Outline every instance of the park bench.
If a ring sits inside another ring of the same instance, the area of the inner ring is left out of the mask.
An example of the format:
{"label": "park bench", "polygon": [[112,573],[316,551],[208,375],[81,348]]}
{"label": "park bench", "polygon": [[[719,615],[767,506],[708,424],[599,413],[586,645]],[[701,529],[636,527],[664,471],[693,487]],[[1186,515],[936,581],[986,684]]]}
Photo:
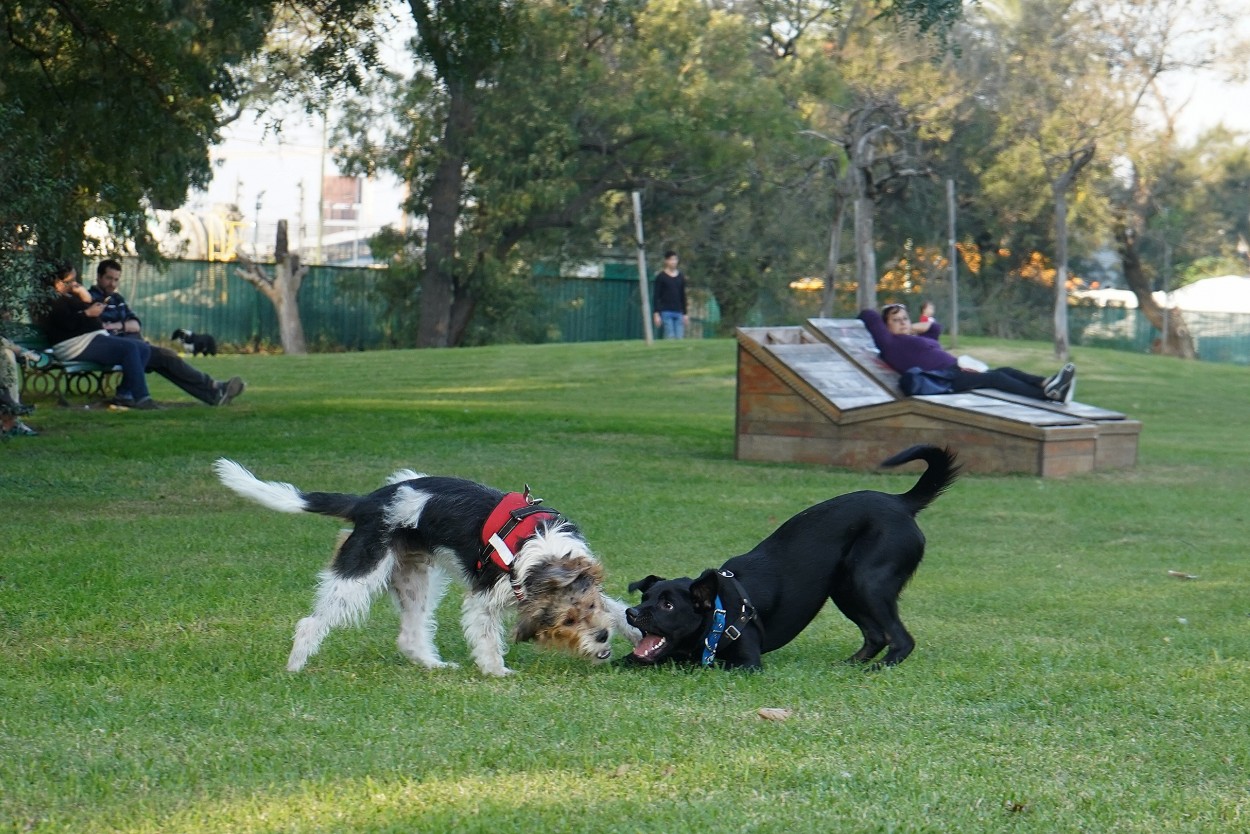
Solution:
{"label": "park bench", "polygon": [[91,362],[72,360],[64,363],[54,357],[52,347],[38,330],[27,325],[8,325],[3,334],[25,350],[39,354],[38,363],[28,364],[23,368],[21,393],[23,401],[45,398],[55,398],[59,405],[68,406],[70,397],[102,399],[111,397],[116,387],[116,378],[121,372],[120,366],[108,366]]}
{"label": "park bench", "polygon": [[881,360],[868,331],[858,319],[810,319],[804,326],[741,328],[737,331],[738,353],[736,452],[738,459],[822,463],[861,469],[874,469],[881,461],[913,443],[929,443],[953,448],[969,471],[1060,476],[1135,466],[1141,423],[1115,411],[1081,403],[1049,403],[985,388],[958,394],[906,397],[898,387],[898,374]]}

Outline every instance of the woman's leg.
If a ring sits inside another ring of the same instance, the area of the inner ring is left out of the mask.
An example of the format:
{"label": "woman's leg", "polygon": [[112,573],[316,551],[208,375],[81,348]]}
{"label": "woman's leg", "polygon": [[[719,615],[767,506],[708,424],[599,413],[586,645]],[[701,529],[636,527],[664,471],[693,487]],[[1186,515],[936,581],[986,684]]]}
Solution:
{"label": "woman's leg", "polygon": [[1025,383],[1039,387],[1039,388],[1044,386],[1046,378],[1038,375],[1028,373],[1012,367],[1001,367],[994,370],[1007,374]]}
{"label": "woman's leg", "polygon": [[78,358],[83,360],[105,365],[120,365],[122,369],[122,380],[117,389],[118,396],[125,399],[143,400],[149,396],[144,373],[146,362],[150,349],[146,342],[113,336],[101,336],[91,340]]}
{"label": "woman's leg", "polygon": [[1047,399],[1042,387],[1045,378],[1026,373],[1013,368],[997,368],[981,373],[959,370],[952,382],[952,390],[957,393],[979,388],[990,388],[1018,395],[1041,400]]}

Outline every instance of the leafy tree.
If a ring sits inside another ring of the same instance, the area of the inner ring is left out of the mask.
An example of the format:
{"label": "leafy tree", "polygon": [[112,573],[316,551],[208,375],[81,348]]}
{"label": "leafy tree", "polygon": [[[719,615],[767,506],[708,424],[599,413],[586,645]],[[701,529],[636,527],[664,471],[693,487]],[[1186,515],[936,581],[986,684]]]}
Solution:
{"label": "leafy tree", "polygon": [[[1133,202],[1109,202],[1115,193],[1137,193],[1136,206],[1144,205],[1142,183],[1129,191],[1113,187],[1129,160],[1141,172],[1151,166],[1133,160],[1144,98],[1158,90],[1160,77],[1181,67],[1203,66],[1209,59],[1210,38],[1192,25],[1217,9],[1221,0],[1119,0],[1109,3],[1086,0],[1003,0],[980,7],[961,38],[967,82],[976,85],[976,100],[993,120],[994,133],[976,162],[982,198],[1028,230],[1047,203],[1054,219],[1050,239],[1016,237],[1017,269],[1026,269],[1035,252],[1054,251],[1054,336],[1057,355],[1067,357],[1068,233],[1084,234],[1088,248],[1095,248],[1115,230],[1128,276],[1138,261],[1130,243],[1139,238],[1144,224]],[[1143,289],[1142,308],[1149,314],[1153,301]]]}
{"label": "leafy tree", "polygon": [[[618,206],[611,197],[634,189],[688,195],[706,193],[721,180],[738,176],[753,152],[746,128],[786,109],[775,90],[757,81],[753,36],[737,17],[682,0],[647,3],[473,3],[413,4],[418,27],[417,50],[425,60],[414,78],[398,80],[388,93],[396,108],[390,128],[355,156],[358,165],[389,167],[412,185],[411,210],[427,219],[418,346],[461,344],[473,313],[490,283],[516,274],[514,261],[520,254],[564,249],[568,254],[603,246],[597,233]],[[359,114],[377,124],[377,113]]]}
{"label": "leafy tree", "polygon": [[[148,229],[147,210],[181,206],[190,187],[205,187],[211,176],[208,150],[251,86],[242,67],[262,49],[278,8],[317,13],[322,38],[301,58],[327,85],[353,79],[349,68],[372,60],[372,47],[346,36],[361,29],[371,5],[360,0],[183,0],[135,0],[125,5],[105,0],[8,0],[0,5],[0,101],[6,102],[0,120],[6,153],[0,163],[0,195],[6,238],[0,242],[0,279],[15,297],[42,263],[133,249],[144,256],[156,255]],[[99,218],[103,232],[84,239],[87,219]]]}
{"label": "leafy tree", "polygon": [[[1156,131],[1138,131],[1123,145],[1124,173],[1106,187],[1115,211],[1114,234],[1127,283],[1137,296],[1139,309],[1162,334],[1155,348],[1163,353],[1192,359],[1197,351],[1182,314],[1167,314],[1151,294],[1160,277],[1171,284],[1175,260],[1195,259],[1215,253],[1233,254],[1233,241],[1211,240],[1208,228],[1245,229],[1245,211],[1237,222],[1237,197],[1233,196],[1231,223],[1221,223],[1219,209],[1208,215],[1202,206],[1211,206],[1206,193],[1193,188],[1195,178],[1207,179],[1209,194],[1221,202],[1220,174],[1205,162],[1210,152],[1181,149],[1176,139],[1181,108],[1174,107],[1158,82],[1162,75],[1180,68],[1211,69],[1228,62],[1239,63],[1246,44],[1225,34],[1235,30],[1236,12],[1222,0],[1127,0],[1102,11],[1102,29],[1124,68],[1141,83],[1141,97],[1152,104],[1162,126]],[[1217,131],[1201,142],[1218,150],[1222,133]],[[1236,155],[1224,157],[1237,168]]]}
{"label": "leafy tree", "polygon": [[953,110],[957,103],[953,75],[941,61],[941,44],[906,24],[891,27],[855,25],[841,34],[839,47],[830,57],[838,63],[845,91],[842,101],[824,109],[816,123],[840,149],[844,160],[835,193],[840,204],[833,233],[828,274],[832,279],[845,204],[852,204],[858,308],[875,307],[879,272],[877,268],[875,223],[882,201],[908,187],[909,179],[932,174],[933,146],[949,139]]}
{"label": "leafy tree", "polygon": [[987,190],[1007,198],[1007,190],[1050,202],[1054,220],[1054,342],[1057,356],[1066,360],[1069,348],[1067,321],[1069,201],[1080,176],[1094,160],[1099,146],[1129,129],[1133,102],[1111,69],[1088,7],[1070,0],[1008,0],[987,8],[981,37],[974,43],[981,52],[978,68],[989,70],[981,89],[989,96],[996,116],[998,156],[986,168]]}
{"label": "leafy tree", "polygon": [[[684,216],[685,228],[741,229],[740,224],[722,222],[747,199],[761,199],[774,182],[793,181],[773,167],[783,155],[766,146],[792,147],[802,126],[797,94],[777,69],[777,60],[794,55],[797,34],[840,9],[838,3],[700,2],[685,0],[513,3],[463,0],[410,3],[417,32],[413,45],[420,60],[415,76],[386,86],[384,98],[395,105],[388,110],[357,108],[342,137],[358,137],[372,125],[376,130],[353,157],[360,169],[387,168],[411,184],[410,211],[426,221],[418,345],[437,346],[460,343],[488,282],[517,279],[517,258],[555,250],[571,257],[628,240],[624,192],[645,191],[649,227]],[[744,254],[738,246],[706,272],[729,286],[755,287],[776,261],[765,252]],[[959,7],[949,0],[883,6],[884,12]],[[661,232],[658,239],[677,241],[689,234]]]}

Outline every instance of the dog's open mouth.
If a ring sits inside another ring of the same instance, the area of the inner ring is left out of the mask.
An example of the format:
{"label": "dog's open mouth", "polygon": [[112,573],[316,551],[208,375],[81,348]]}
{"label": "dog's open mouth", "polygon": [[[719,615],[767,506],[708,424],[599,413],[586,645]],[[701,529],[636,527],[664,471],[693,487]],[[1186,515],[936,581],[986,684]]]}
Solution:
{"label": "dog's open mouth", "polygon": [[635,658],[646,661],[653,661],[664,654],[667,647],[667,638],[645,632],[642,638],[635,647],[632,654]]}

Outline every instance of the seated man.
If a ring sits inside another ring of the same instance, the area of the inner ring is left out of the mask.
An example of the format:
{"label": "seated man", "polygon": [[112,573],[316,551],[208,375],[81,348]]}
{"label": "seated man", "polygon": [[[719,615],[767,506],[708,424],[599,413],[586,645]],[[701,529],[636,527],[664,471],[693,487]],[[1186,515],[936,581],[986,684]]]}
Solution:
{"label": "seated man", "polygon": [[78,360],[109,366],[120,365],[122,377],[112,401],[116,406],[149,410],[162,408],[149,396],[145,378],[145,368],[151,346],[141,340],[115,338],[105,331],[99,320],[105,305],[94,301],[88,291],[77,281],[77,269],[65,262],[46,274],[45,283],[49,292],[32,300],[31,319],[51,344],[53,354],[60,363]]}
{"label": "seated man", "polygon": [[945,371],[951,377],[951,392],[958,393],[978,388],[990,388],[1035,399],[1066,403],[1070,402],[1075,390],[1075,367],[1069,363],[1053,376],[1046,378],[1008,367],[978,371],[960,367],[958,359],[943,349],[938,342],[942,326],[933,319],[923,335],[915,335],[907,309],[902,304],[890,304],[885,306],[880,314],[870,309],[861,310],[859,317],[865,324],[886,364],[901,374],[915,367],[925,371]]}
{"label": "seated man", "polygon": [[[210,375],[196,369],[180,357],[177,352],[163,346],[152,345],[145,371],[157,373],[187,393],[207,404],[215,406],[227,405],[245,390],[246,383],[238,376],[219,384]],[[100,319],[104,327],[115,335],[142,340],[141,323],[138,317],[128,306],[123,296],[117,292],[121,274],[121,265],[117,260],[107,259],[100,262],[97,268],[96,284],[90,288],[91,297],[105,305]]]}

